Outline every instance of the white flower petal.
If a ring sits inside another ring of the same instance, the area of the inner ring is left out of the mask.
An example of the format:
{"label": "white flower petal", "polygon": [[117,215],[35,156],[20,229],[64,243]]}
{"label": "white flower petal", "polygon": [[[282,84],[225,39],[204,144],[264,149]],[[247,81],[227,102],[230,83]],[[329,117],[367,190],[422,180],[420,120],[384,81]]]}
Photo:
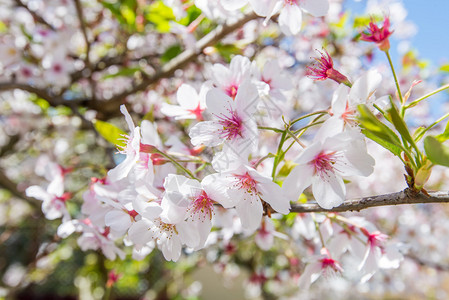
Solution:
{"label": "white flower petal", "polygon": [[295,4],[286,4],[280,13],[278,22],[282,32],[287,35],[295,35],[300,32],[302,24],[302,13],[299,7]]}
{"label": "white flower petal", "polygon": [[199,123],[198,123],[190,129],[189,135],[191,139],[191,143],[195,146],[198,146],[202,144],[206,146],[211,147],[217,146],[223,142],[223,140],[219,134],[222,130],[223,126],[218,123],[214,121],[204,121]]}
{"label": "white flower petal", "polygon": [[242,225],[242,227],[250,232],[254,232],[260,225],[263,213],[263,209],[261,201],[256,196],[252,196],[247,194],[247,195],[244,199],[240,200],[236,207],[236,210],[240,218]]}
{"label": "white flower petal", "polygon": [[312,15],[316,17],[319,17],[327,15],[329,8],[329,4],[328,0],[302,0],[300,5],[301,5],[302,10],[303,9]]}
{"label": "white flower petal", "polygon": [[329,209],[338,206],[343,202],[345,198],[346,192],[345,186],[342,178],[337,176],[333,173],[329,172],[321,178],[320,176],[314,176],[312,179],[312,191],[315,198],[317,202],[322,208]]}
{"label": "white flower petal", "polygon": [[299,197],[304,190],[306,188],[310,185],[312,181],[311,179],[313,175],[314,170],[312,166],[307,165],[300,165],[295,167],[290,173],[284,181],[282,186],[282,190],[285,195],[290,199],[288,200],[293,202],[297,201]]}

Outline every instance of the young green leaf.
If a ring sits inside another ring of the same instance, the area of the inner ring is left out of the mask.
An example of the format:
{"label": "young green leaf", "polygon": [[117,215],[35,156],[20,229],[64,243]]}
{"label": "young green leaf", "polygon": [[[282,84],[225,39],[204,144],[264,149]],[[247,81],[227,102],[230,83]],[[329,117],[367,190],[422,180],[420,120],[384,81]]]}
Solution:
{"label": "young green leaf", "polygon": [[119,128],[114,125],[110,123],[98,120],[93,121],[94,125],[94,126],[97,131],[104,139],[113,144],[119,147],[125,147],[126,145],[123,136],[127,134]]}
{"label": "young green leaf", "polygon": [[427,136],[424,141],[424,147],[426,154],[428,158],[432,163],[444,166],[449,167],[449,147],[446,146],[439,142],[438,139],[432,136]]}
{"label": "young green leaf", "polygon": [[417,128],[413,134],[414,141],[417,142],[422,138],[427,130],[428,129],[424,126],[421,126]]}
{"label": "young green leaf", "polygon": [[401,157],[401,154],[403,150],[398,146],[382,139],[377,137],[377,136],[368,131],[363,129],[362,132],[366,137],[372,140],[389,151],[396,156]]}
{"label": "young green leaf", "polygon": [[436,136],[436,138],[439,140],[437,141],[443,142],[449,139],[449,122],[448,122],[445,128],[444,132]]}
{"label": "young green leaf", "polygon": [[371,112],[366,105],[363,104],[358,106],[358,109],[360,113],[359,120],[362,128],[362,132],[366,135],[367,131],[371,134],[367,138],[377,137],[377,141],[374,139],[377,143],[379,139],[396,146],[402,148],[401,142],[399,138],[391,129],[376,118]]}
{"label": "young green leaf", "polygon": [[404,120],[400,115],[396,107],[391,99],[390,100],[391,106],[387,111],[395,128],[406,141],[412,146],[416,149],[417,149],[417,147],[413,138],[412,137]]}

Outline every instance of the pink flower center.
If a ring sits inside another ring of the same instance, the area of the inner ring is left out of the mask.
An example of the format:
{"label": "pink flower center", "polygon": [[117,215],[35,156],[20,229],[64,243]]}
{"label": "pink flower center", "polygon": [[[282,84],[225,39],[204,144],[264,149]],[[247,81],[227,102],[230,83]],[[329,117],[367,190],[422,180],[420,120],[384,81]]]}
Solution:
{"label": "pink flower center", "polygon": [[377,231],[376,232],[368,234],[368,243],[372,248],[376,247],[383,248],[383,243],[387,240],[388,236]]}
{"label": "pink flower center", "polygon": [[229,85],[229,86],[225,88],[225,93],[232,98],[235,99],[236,96],[238,91],[238,85],[234,84],[233,84]]}
{"label": "pink flower center", "polygon": [[25,67],[21,69],[22,76],[26,77],[27,78],[32,76],[32,72],[29,68]]}
{"label": "pink flower center", "polygon": [[246,190],[248,193],[253,194],[257,194],[257,181],[256,181],[252,178],[248,172],[244,173],[246,174],[240,175],[233,175],[237,178],[237,182],[236,185],[238,188]]}
{"label": "pink flower center", "polygon": [[138,216],[138,213],[134,210],[130,210],[132,211],[127,211],[127,212],[131,218],[133,222],[134,221],[135,221],[136,216]]}
{"label": "pink flower center", "polygon": [[55,198],[58,200],[59,200],[64,203],[68,201],[71,197],[71,193],[69,192],[67,192],[63,194],[63,195]]}
{"label": "pink flower center", "polygon": [[199,103],[198,106],[194,109],[187,110],[191,113],[195,115],[197,120],[200,121],[203,119],[203,115],[202,117],[203,108],[202,110]]}
{"label": "pink flower center", "polygon": [[310,163],[312,164],[315,170],[315,174],[317,174],[322,177],[330,173],[334,173],[336,161],[337,161],[336,152],[332,152],[326,153],[323,151],[316,155],[315,157]]}
{"label": "pink flower center", "polygon": [[349,106],[347,102],[346,105],[345,111],[341,116],[341,118],[346,122],[344,123],[352,124],[356,124],[357,121],[355,120],[356,110],[350,107]]}
{"label": "pink flower center", "polygon": [[237,138],[237,136],[243,137],[242,134],[243,121],[241,119],[237,114],[235,111],[230,111],[230,115],[226,116],[224,115],[217,118],[219,119],[218,123],[223,126],[223,127],[220,134],[222,138],[229,140],[233,140],[233,139]]}
{"label": "pink flower center", "polygon": [[106,226],[104,230],[101,234],[103,236],[106,238],[107,238],[110,232],[110,227],[108,226]]}
{"label": "pink flower center", "polygon": [[198,214],[202,216],[204,219],[207,215],[211,220],[212,218],[213,210],[214,210],[213,206],[215,202],[207,195],[205,191],[201,191],[201,193],[193,199],[190,208],[193,214]]}
{"label": "pink flower center", "polygon": [[298,0],[284,0],[284,4],[287,5],[296,5],[298,4]]}
{"label": "pink flower center", "polygon": [[262,81],[269,85],[270,89],[272,88],[271,84],[272,80],[271,78],[265,79],[267,78],[262,77]]}
{"label": "pink flower center", "polygon": [[53,71],[56,73],[61,73],[62,71],[62,66],[58,63],[53,66]]}
{"label": "pink flower center", "polygon": [[321,261],[321,266],[322,270],[331,270],[337,272],[341,271],[342,269],[338,262],[335,260],[331,258],[323,258]]}

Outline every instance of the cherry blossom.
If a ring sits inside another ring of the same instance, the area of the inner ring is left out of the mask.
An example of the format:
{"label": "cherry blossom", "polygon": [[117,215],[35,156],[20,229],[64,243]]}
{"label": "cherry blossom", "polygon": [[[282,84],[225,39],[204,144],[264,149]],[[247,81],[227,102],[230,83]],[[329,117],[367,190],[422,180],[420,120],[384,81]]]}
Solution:
{"label": "cherry blossom", "polygon": [[254,10],[258,15],[265,16],[269,19],[274,15],[279,12],[279,25],[283,33],[287,35],[295,35],[300,32],[302,24],[302,14],[301,9],[316,17],[321,17],[327,14],[329,7],[328,0],[307,0],[303,1],[295,0],[277,0],[267,1],[249,0]]}
{"label": "cherry blossom", "polygon": [[213,120],[201,122],[192,127],[189,134],[191,138],[191,142],[195,147],[203,144],[207,146],[212,147],[225,143],[237,153],[248,153],[254,150],[258,145],[257,127],[252,115],[256,109],[257,89],[249,82],[243,82],[239,88],[234,100],[218,89],[212,89],[207,93],[206,100],[208,111],[212,116]]}
{"label": "cherry blossom", "polygon": [[343,269],[338,261],[332,258],[327,250],[323,248],[320,254],[322,255],[311,258],[311,262],[307,265],[299,280],[298,284],[300,288],[306,289],[321,276],[329,277],[343,272]]}
{"label": "cherry blossom", "polygon": [[283,195],[280,187],[269,178],[262,175],[252,168],[247,166],[242,166],[233,171],[229,171],[211,175],[213,183],[210,187],[211,192],[217,195],[216,198],[225,208],[235,207],[241,221],[243,228],[252,233],[260,226],[265,204],[265,209],[272,209],[277,212],[284,214],[288,214],[290,206],[289,199]]}
{"label": "cherry blossom", "polygon": [[205,85],[203,85],[199,94],[196,91],[192,86],[186,84],[182,84],[178,89],[177,94],[177,100],[180,106],[163,103],[161,110],[162,113],[170,117],[174,117],[176,120],[185,119],[196,119],[201,122],[203,119],[202,113],[206,108],[206,94],[209,88]]}
{"label": "cherry blossom", "polygon": [[328,209],[339,205],[345,200],[346,190],[343,180],[343,176],[367,176],[373,172],[374,159],[367,153],[365,143],[362,137],[355,131],[341,133],[341,134],[321,139],[320,133],[318,133],[315,142],[304,150],[295,161],[298,165],[293,169],[284,182],[283,187],[284,192],[290,197],[292,201],[297,199],[307,186],[312,185],[312,191],[315,199],[321,207]]}
{"label": "cherry blossom", "polygon": [[239,55],[237,55],[232,58],[229,67],[227,67],[221,64],[215,64],[211,66],[209,72],[212,79],[213,85],[218,88],[225,92],[228,96],[234,99],[236,96],[239,88],[242,83],[246,81],[250,80],[251,76],[252,68],[250,60],[246,57]]}
{"label": "cherry blossom", "polygon": [[382,97],[378,99],[373,95],[381,83],[382,77],[376,70],[371,70],[356,80],[350,89],[342,83],[333,94],[332,105],[330,112],[331,116],[322,126],[322,130],[327,131],[329,135],[336,134],[346,129],[356,127],[358,123],[357,118],[358,115],[357,106],[361,104],[380,104],[382,107],[384,102],[385,104],[388,96]]}

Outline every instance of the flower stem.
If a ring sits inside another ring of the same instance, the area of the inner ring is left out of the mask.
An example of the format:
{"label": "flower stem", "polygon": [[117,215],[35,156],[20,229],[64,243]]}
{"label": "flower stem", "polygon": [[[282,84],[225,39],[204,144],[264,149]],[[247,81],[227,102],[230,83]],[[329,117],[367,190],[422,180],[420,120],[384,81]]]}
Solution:
{"label": "flower stem", "polygon": [[419,98],[411,102],[403,108],[407,109],[416,105],[421,101],[431,96],[449,88],[449,84],[447,84]]}
{"label": "flower stem", "polygon": [[405,112],[404,103],[398,80],[391,58],[391,57],[388,50],[387,51],[383,51],[385,52],[388,59],[389,64],[393,74],[397,90],[398,95],[401,103],[401,116],[403,117]]}
{"label": "flower stem", "polygon": [[318,111],[307,114],[300,117],[294,120],[289,124],[292,125],[301,120],[307,118],[311,116],[321,114],[325,114],[329,112],[326,110],[321,110],[323,111]]}
{"label": "flower stem", "polygon": [[321,243],[323,248],[326,248],[323,236],[320,229],[318,221],[317,221],[314,213],[311,213],[312,218],[314,222],[317,233],[318,232],[320,240]]}
{"label": "flower stem", "polygon": [[273,165],[272,174],[273,181],[275,180],[276,174],[276,170],[279,163],[281,154],[282,152],[282,148],[286,138],[286,133],[287,132],[283,131],[278,147],[274,161]]}
{"label": "flower stem", "polygon": [[172,157],[164,152],[157,149],[155,152],[161,155],[165,158],[169,160],[171,162],[176,166],[181,169],[193,179],[198,179],[193,174],[191,171],[184,167],[179,163]]}

